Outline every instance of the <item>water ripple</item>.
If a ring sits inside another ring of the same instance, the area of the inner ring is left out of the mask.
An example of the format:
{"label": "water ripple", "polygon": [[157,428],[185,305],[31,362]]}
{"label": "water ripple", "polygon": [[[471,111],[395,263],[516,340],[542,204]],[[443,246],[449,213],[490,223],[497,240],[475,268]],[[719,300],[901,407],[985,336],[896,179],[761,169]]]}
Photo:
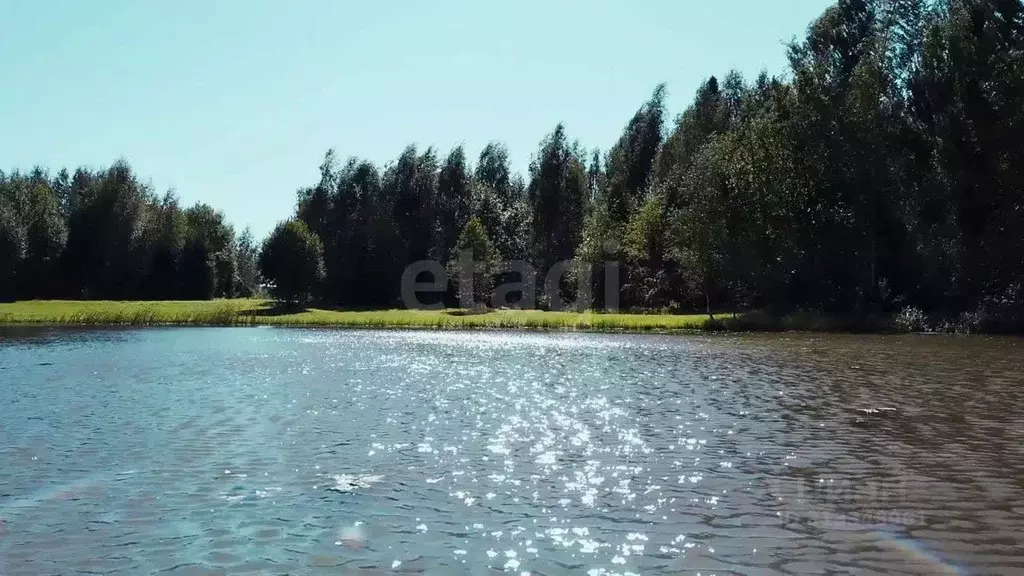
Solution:
{"label": "water ripple", "polygon": [[832,571],[867,573],[1018,573],[1024,570],[1024,398],[1019,392],[1019,340],[785,335],[699,338],[534,333],[248,329],[146,329],[119,331],[44,331],[0,341],[0,365],[8,377],[0,393],[0,573],[204,574],[208,573],[346,571],[477,573],[486,568],[513,573],[602,575],[676,572],[784,574]]}

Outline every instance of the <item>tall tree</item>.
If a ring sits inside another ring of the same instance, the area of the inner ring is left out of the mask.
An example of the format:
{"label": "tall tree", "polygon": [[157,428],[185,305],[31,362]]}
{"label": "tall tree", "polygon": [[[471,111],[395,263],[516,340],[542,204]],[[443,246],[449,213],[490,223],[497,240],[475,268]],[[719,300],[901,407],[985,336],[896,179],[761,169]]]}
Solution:
{"label": "tall tree", "polygon": [[[438,167],[435,153],[431,147],[422,154],[418,154],[415,146],[411,145],[405,149],[396,162],[384,175],[384,193],[386,198],[392,201],[392,216],[399,242],[399,265],[428,257],[433,246],[437,176]],[[396,278],[400,276],[401,270],[393,270]]]}
{"label": "tall tree", "polygon": [[[726,129],[725,117],[723,113],[722,96],[717,78],[712,76],[699,87],[694,103],[682,114],[676,120],[675,126],[667,137],[656,161],[655,170],[658,179],[668,182],[674,180],[672,172],[686,173],[692,165],[694,157],[713,135]],[[671,210],[678,207],[687,200],[678,196],[679,188],[674,187],[667,190],[666,207]]]}
{"label": "tall tree", "polygon": [[236,255],[239,284],[237,294],[242,297],[252,297],[258,292],[260,281],[258,266],[258,257],[259,249],[250,228],[246,227],[236,240],[234,251]]}
{"label": "tall tree", "polygon": [[24,229],[19,224],[11,202],[0,194],[0,302],[9,302],[17,299],[17,267],[25,252],[25,246]]}
{"label": "tall tree", "polygon": [[138,294],[140,285],[148,267],[148,259],[143,242],[144,225],[153,200],[152,193],[147,185],[142,184],[126,162],[119,161],[100,174],[89,177],[82,172],[77,173],[72,185],[74,210],[69,218],[67,247],[64,261],[66,286],[73,295],[89,298],[126,299]]}
{"label": "tall tree", "polygon": [[499,253],[507,260],[526,258],[528,239],[525,233],[529,225],[529,210],[525,196],[525,186],[520,177],[512,172],[509,161],[507,148],[502,144],[490,141],[481,152],[474,175],[472,197],[472,211],[481,221],[488,235],[494,242]]}
{"label": "tall tree", "polygon": [[459,145],[449,153],[441,166],[438,178],[437,205],[438,228],[437,251],[441,261],[448,261],[461,231],[469,220],[472,208],[472,182],[463,147]]}
{"label": "tall tree", "polygon": [[586,170],[582,151],[577,143],[569,142],[563,124],[558,124],[553,132],[541,142],[539,149],[530,166],[530,182],[527,190],[533,214],[532,241],[536,262],[543,270],[547,270],[556,262],[572,259],[581,237],[587,186]]}
{"label": "tall tree", "polygon": [[181,269],[183,250],[189,233],[188,222],[174,191],[168,191],[154,207],[147,230],[147,240],[149,255],[149,268],[141,291],[145,298],[161,300],[180,298],[182,286]]}
{"label": "tall tree", "polygon": [[625,222],[629,216],[643,201],[643,196],[652,179],[655,162],[661,147],[663,136],[665,85],[660,83],[655,89],[650,99],[635,113],[616,144],[610,149],[604,176],[606,180],[602,197],[612,218],[618,222]]}
{"label": "tall tree", "polygon": [[[198,243],[203,245],[203,250],[193,249],[188,252],[194,258],[205,254],[210,260],[209,265],[214,269],[214,287],[213,296],[224,297],[233,297],[236,283],[237,268],[233,251],[234,245],[234,231],[232,226],[228,224],[223,213],[206,204],[198,204],[185,210],[185,214],[190,236],[187,243]],[[204,269],[207,265],[196,263],[194,270]]]}

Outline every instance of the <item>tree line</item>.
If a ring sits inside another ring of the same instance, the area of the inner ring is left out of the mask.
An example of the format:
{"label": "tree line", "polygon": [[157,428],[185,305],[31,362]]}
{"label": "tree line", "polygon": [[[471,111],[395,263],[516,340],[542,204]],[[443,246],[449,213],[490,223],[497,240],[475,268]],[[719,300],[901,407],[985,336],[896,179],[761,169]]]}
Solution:
{"label": "tree line", "polygon": [[[504,145],[491,142],[472,160],[460,145],[446,154],[410,146],[383,167],[357,157],[342,161],[330,150],[322,162],[319,182],[299,191],[295,214],[266,240],[260,262],[269,279],[288,288],[287,299],[309,296],[343,307],[400,306],[401,274],[408,264],[425,258],[449,263],[461,244],[488,252],[485,259],[526,260],[542,271],[567,258],[593,264],[592,272],[570,275],[560,288],[569,294],[589,285],[599,308],[608,289],[602,269],[613,262],[619,271],[618,302],[630,309],[763,309],[775,314],[805,309],[847,315],[891,314],[908,309],[949,316],[970,315],[1024,323],[1024,6],[1020,0],[839,0],[787,46],[788,70],[749,79],[734,71],[704,80],[690,105],[673,119],[665,108],[665,86],[657,87],[606,152],[584,149],[560,124],[540,142],[524,178],[512,171]],[[240,266],[238,241],[222,241],[182,213],[182,228],[156,224],[170,209],[146,191],[138,200],[121,200],[118,192],[135,178],[119,164],[106,173],[89,175],[91,193],[112,198],[71,207],[58,176],[43,187],[34,175],[5,177],[0,210],[0,242],[19,257],[13,275],[24,296],[47,296],[30,288],[58,261],[76,295],[93,298],[119,289],[137,297],[164,297],[145,278],[175,270],[180,296],[238,293],[231,266]],[[288,268],[297,253],[313,260],[299,271]],[[214,290],[193,291],[211,268]],[[114,246],[113,236],[132,238],[137,250]],[[130,267],[133,283],[115,279]]]}
{"label": "tree line", "polygon": [[39,167],[28,173],[0,173],[0,299],[65,298],[133,300],[202,299],[251,295],[257,286],[257,243],[248,229],[237,235],[222,213],[202,203],[184,209],[173,191],[158,197],[122,160],[106,169],[95,171],[80,167],[72,176],[65,169],[52,176]]}

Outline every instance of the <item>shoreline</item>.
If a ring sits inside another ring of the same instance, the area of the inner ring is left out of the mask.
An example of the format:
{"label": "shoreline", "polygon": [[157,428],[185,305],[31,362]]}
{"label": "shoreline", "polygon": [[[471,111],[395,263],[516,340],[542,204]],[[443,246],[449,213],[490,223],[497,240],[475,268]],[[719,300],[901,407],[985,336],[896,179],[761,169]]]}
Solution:
{"label": "shoreline", "polygon": [[855,319],[806,314],[772,317],[757,313],[745,313],[735,317],[729,312],[720,313],[712,322],[706,314],[678,314],[520,310],[492,310],[476,313],[458,309],[424,310],[391,309],[385,310],[340,310],[323,308],[289,309],[278,307],[272,301],[255,299],[197,301],[147,301],[33,300],[0,304],[0,327],[200,327],[258,327],[262,326],[358,329],[485,330],[642,334],[691,334],[785,332],[836,334],[938,334],[964,333],[985,334],[989,332],[950,330],[923,330],[897,324],[893,318],[877,317]]}
{"label": "shoreline", "polygon": [[704,327],[707,315],[631,314],[587,312],[557,312],[533,310],[495,310],[479,313],[456,309],[428,310],[341,310],[321,308],[291,309],[282,308],[267,300],[234,299],[201,301],[84,301],[39,300],[0,304],[0,326],[100,327],[183,326],[253,326],[428,329],[554,330],[588,332],[701,332]]}
{"label": "shoreline", "polygon": [[[572,334],[635,335],[666,336],[705,336],[765,333],[768,331],[744,330],[707,330],[698,328],[650,329],[554,327],[532,326],[511,326],[505,327],[481,325],[470,325],[454,326],[384,324],[380,325],[358,324],[317,324],[285,323],[243,324],[158,323],[140,324],[114,323],[79,324],[44,322],[8,322],[0,321],[0,337],[4,330],[36,329],[87,330],[106,330],[158,328],[174,329],[179,328],[270,328],[324,330],[379,331],[413,331],[501,333]],[[786,330],[777,333],[806,334],[825,333],[799,330]]]}

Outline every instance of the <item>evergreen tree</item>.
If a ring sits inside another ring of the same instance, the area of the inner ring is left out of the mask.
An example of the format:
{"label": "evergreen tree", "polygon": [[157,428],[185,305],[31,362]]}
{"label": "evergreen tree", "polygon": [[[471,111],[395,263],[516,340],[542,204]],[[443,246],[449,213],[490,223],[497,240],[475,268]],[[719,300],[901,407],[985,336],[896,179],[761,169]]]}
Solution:
{"label": "evergreen tree", "polygon": [[498,272],[499,254],[488,236],[480,219],[472,217],[461,232],[447,267],[448,276],[458,292],[460,305],[472,307],[487,306],[491,301],[494,284],[494,275]]}

